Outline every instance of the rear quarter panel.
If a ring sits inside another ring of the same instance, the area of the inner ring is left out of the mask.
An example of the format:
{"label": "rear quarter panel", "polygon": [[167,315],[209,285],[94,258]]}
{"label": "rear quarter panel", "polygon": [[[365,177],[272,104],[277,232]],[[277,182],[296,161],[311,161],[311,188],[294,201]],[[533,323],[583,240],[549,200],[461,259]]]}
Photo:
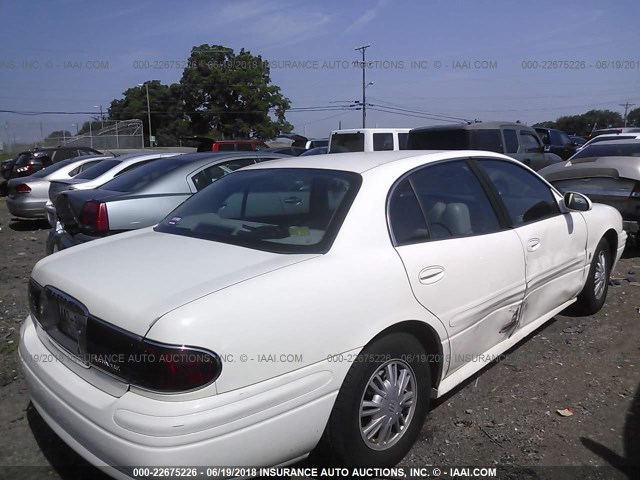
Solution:
{"label": "rear quarter panel", "polygon": [[107,202],[107,209],[109,220],[109,228],[113,231],[131,230],[155,225],[170,213],[174,209],[190,196],[190,194],[172,194],[173,195],[135,197]]}

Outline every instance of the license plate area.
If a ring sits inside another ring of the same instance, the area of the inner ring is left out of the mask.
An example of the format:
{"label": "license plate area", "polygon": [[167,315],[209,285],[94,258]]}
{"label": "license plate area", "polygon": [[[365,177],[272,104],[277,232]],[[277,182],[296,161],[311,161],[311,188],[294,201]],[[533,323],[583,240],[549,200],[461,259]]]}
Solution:
{"label": "license plate area", "polygon": [[42,307],[41,325],[48,335],[62,347],[74,356],[81,357],[86,353],[86,332],[88,316],[88,309],[71,297],[51,287],[46,287],[41,298],[41,304],[44,299]]}

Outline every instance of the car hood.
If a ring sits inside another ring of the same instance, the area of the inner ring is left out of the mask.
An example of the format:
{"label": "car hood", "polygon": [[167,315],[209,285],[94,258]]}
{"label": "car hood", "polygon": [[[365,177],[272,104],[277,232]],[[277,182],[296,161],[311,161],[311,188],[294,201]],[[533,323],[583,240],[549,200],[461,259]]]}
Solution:
{"label": "car hood", "polygon": [[640,180],[640,157],[624,156],[613,156],[611,157],[587,157],[568,161],[546,167],[538,172],[541,175],[547,180],[551,182],[569,179],[591,177],[628,178],[636,180]]}
{"label": "car hood", "polygon": [[92,315],[138,335],[145,335],[154,322],[170,311],[201,297],[250,279],[318,256],[314,254],[289,255],[272,253],[221,243],[171,234],[156,232],[150,227],[133,232],[120,234],[61,251],[36,263],[31,277],[42,286],[51,285],[66,293],[85,305]]}

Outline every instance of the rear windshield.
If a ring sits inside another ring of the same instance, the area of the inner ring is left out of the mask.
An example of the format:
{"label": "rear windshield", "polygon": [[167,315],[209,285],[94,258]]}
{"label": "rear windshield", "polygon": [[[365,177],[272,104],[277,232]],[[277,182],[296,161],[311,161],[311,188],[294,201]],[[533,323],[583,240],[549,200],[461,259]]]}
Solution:
{"label": "rear windshield", "polygon": [[16,160],[14,166],[17,167],[21,167],[26,165],[28,161],[31,157],[31,153],[27,152],[19,155]]}
{"label": "rear windshield", "polygon": [[33,178],[42,178],[59,170],[64,167],[73,163],[79,162],[79,157],[75,157],[71,158],[57,162],[39,171],[31,176]]}
{"label": "rear windshield", "polygon": [[571,157],[571,161],[582,158],[614,156],[640,156],[640,142],[635,143],[619,144],[606,145],[602,143],[588,146]]}
{"label": "rear windshield", "polygon": [[146,164],[129,172],[125,175],[117,176],[112,180],[104,184],[101,188],[108,190],[123,192],[136,192],[146,187],[158,179],[186,164],[184,160],[180,160],[178,156],[157,160]]}
{"label": "rear windshield", "polygon": [[281,253],[327,253],[361,184],[361,175],[351,172],[317,169],[283,169],[242,170],[229,174],[187,200],[157,226],[156,231],[232,244],[255,249]]}
{"label": "rear windshield", "polygon": [[337,133],[332,135],[330,145],[330,149],[329,153],[359,152],[364,152],[364,133],[343,133],[339,134]]}
{"label": "rear windshield", "polygon": [[607,141],[628,140],[637,138],[634,136],[622,135],[618,135],[620,136],[612,137],[600,136],[593,139],[589,142],[589,146],[593,145],[593,144],[602,142]]}
{"label": "rear windshield", "polygon": [[89,168],[75,177],[75,179],[92,180],[98,177],[109,170],[121,163],[121,161],[113,159],[114,160],[107,160],[103,161],[96,165]]}

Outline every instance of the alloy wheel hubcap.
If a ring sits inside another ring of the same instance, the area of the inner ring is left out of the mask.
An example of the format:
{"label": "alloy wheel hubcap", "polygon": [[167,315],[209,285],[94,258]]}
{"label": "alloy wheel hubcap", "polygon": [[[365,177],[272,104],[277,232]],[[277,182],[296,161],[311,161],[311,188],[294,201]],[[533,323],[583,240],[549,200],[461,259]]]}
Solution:
{"label": "alloy wheel hubcap", "polygon": [[597,299],[601,298],[605,288],[607,280],[606,275],[606,271],[607,267],[606,262],[606,258],[604,252],[600,251],[597,258],[595,271],[594,278],[594,294]]}
{"label": "alloy wheel hubcap", "polygon": [[360,409],[360,433],[366,445],[373,450],[385,450],[397,443],[407,430],[413,418],[417,403],[417,396],[415,375],[411,367],[403,361],[395,359],[387,362],[380,366],[369,379],[361,400]]}

